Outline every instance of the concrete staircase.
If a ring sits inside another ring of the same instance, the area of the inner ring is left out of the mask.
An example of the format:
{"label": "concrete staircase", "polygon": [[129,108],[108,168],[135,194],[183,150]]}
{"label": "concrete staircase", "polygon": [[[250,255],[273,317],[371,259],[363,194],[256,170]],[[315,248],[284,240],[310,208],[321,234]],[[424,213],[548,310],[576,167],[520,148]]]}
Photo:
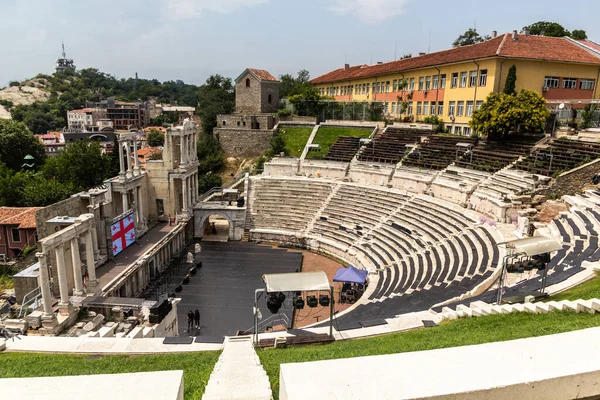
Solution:
{"label": "concrete staircase", "polygon": [[455,310],[445,306],[440,313],[442,320],[451,320],[459,318],[472,317],[500,314],[508,314],[514,312],[525,312],[534,314],[547,313],[553,311],[567,311],[581,313],[581,312],[590,313],[600,313],[600,299],[595,299],[585,300],[580,299],[571,301],[569,300],[542,302],[522,303],[514,304],[494,305],[479,301],[472,302],[469,306],[463,305],[458,305]]}
{"label": "concrete staircase", "polygon": [[262,366],[254,349],[251,336],[230,337],[225,344],[224,349],[216,364],[206,387],[202,400],[268,400],[273,398],[268,377]]}

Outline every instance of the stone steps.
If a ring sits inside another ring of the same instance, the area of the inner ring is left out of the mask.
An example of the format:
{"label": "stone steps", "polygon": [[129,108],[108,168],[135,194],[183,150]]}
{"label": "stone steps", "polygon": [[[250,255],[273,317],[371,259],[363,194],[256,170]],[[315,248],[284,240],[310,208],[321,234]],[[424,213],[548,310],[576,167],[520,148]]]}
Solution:
{"label": "stone steps", "polygon": [[253,400],[268,400],[272,398],[272,393],[268,377],[262,366],[253,346],[252,339],[249,335],[242,337],[232,337],[225,343],[223,351],[212,372],[204,394],[202,400],[240,400],[244,399]]}

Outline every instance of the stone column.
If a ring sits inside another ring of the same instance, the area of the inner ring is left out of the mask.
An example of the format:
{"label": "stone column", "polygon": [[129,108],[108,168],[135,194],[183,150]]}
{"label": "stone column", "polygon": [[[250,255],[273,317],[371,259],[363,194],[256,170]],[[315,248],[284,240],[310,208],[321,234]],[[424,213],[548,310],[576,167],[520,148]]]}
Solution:
{"label": "stone column", "polygon": [[123,213],[127,211],[129,209],[128,198],[128,193],[126,190],[122,195]]}
{"label": "stone column", "polygon": [[138,213],[140,222],[143,228],[144,226],[145,228],[145,222],[143,208],[143,198],[142,193],[141,186],[137,186],[138,200]]}
{"label": "stone column", "polygon": [[135,206],[134,207],[134,220],[137,229],[139,222],[139,200],[137,187],[133,189],[134,201]]}
{"label": "stone column", "polygon": [[49,273],[48,270],[46,253],[36,253],[39,262],[39,266],[40,286],[43,304],[44,316],[47,317],[54,316],[52,305],[52,295],[50,289]]}
{"label": "stone column", "polygon": [[180,161],[180,167],[183,167],[185,164],[185,140],[184,135],[181,135],[180,138],[180,154],[181,152]]}
{"label": "stone column", "polygon": [[124,142],[126,143],[126,176],[129,178],[131,178],[132,174],[131,167],[131,156],[130,145],[129,141]]}
{"label": "stone column", "polygon": [[90,230],[92,234],[93,252],[94,256],[94,260],[99,260],[99,251],[97,235],[95,224],[92,224],[91,228]]}
{"label": "stone column", "polygon": [[138,159],[137,139],[135,139],[133,140],[134,152],[134,174],[135,176],[139,175],[140,171],[139,158]]}
{"label": "stone column", "polygon": [[72,238],[71,241],[71,253],[73,269],[74,279],[75,284],[74,295],[79,296],[83,295],[82,274],[81,263],[79,251],[79,242],[78,238]]}
{"label": "stone column", "polygon": [[65,264],[64,249],[64,245],[59,245],[55,250],[57,262],[57,271],[60,294],[60,305],[67,305],[69,302],[68,286],[66,268]]}
{"label": "stone column", "polygon": [[125,164],[123,156],[124,156],[123,151],[123,143],[120,139],[118,142],[119,146],[118,153],[119,151],[120,169],[119,175],[122,181],[124,179],[126,175],[125,168]]}
{"label": "stone column", "polygon": [[95,286],[99,283],[96,277],[95,268],[94,253],[93,244],[93,240],[91,231],[88,231],[85,236],[86,256],[86,261],[88,272],[89,279],[87,284],[90,286]]}
{"label": "stone column", "polygon": [[188,193],[187,186],[187,178],[183,178],[181,179],[182,187],[182,213],[187,214],[188,207],[188,203],[187,196],[188,196],[187,191]]}

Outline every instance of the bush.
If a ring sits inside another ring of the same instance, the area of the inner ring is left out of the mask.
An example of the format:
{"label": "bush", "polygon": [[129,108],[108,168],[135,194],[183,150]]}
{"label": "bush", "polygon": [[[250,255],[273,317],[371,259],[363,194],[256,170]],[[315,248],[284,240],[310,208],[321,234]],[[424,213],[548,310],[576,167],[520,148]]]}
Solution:
{"label": "bush", "polygon": [[200,176],[198,183],[198,191],[202,194],[215,187],[220,187],[222,183],[221,177],[219,175],[208,173],[208,174]]}
{"label": "bush", "polygon": [[262,155],[256,159],[255,168],[258,170],[263,170],[264,168],[264,163],[268,161],[268,157]]}
{"label": "bush", "polygon": [[11,81],[9,84],[10,87],[20,86],[20,82],[16,81]]}
{"label": "bush", "polygon": [[285,146],[285,141],[282,135],[278,134],[277,134],[272,137],[270,141],[271,149],[270,149],[272,154],[274,155],[278,155],[281,153],[287,154],[287,152]]}
{"label": "bush", "polygon": [[292,115],[292,113],[290,109],[285,108],[283,109],[279,109],[277,112],[278,115],[281,116],[288,116]]}

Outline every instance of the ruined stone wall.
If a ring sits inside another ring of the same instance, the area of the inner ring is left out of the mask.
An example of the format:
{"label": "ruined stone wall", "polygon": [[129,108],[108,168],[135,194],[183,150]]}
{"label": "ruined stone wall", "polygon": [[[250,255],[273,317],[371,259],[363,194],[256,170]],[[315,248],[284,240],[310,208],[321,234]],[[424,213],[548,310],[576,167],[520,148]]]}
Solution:
{"label": "ruined stone wall", "polygon": [[271,113],[276,112],[279,106],[279,82],[267,81],[263,81],[261,84],[261,96],[260,100],[261,104],[261,113]]}
{"label": "ruined stone wall", "polygon": [[274,127],[276,120],[273,115],[265,114],[254,115],[234,114],[228,115],[217,115],[217,128],[230,129],[271,129]]}
{"label": "ruined stone wall", "polygon": [[276,132],[273,130],[266,130],[226,128],[214,128],[214,134],[219,142],[226,157],[231,157],[248,158],[257,157],[270,148],[270,140]]}
{"label": "ruined stone wall", "polygon": [[82,214],[88,213],[90,212],[87,207],[90,204],[78,197],[72,197],[43,208],[35,212],[35,216],[38,238],[42,239],[56,232],[59,225],[45,222],[55,217],[64,216],[77,217]]}
{"label": "ruined stone wall", "polygon": [[600,158],[591,162],[559,175],[554,184],[548,188],[544,188],[537,191],[534,193],[537,194],[544,195],[551,199],[555,198],[559,198],[564,195],[572,195],[576,193],[580,193],[585,186],[593,185],[592,178],[598,173],[600,173]]}

